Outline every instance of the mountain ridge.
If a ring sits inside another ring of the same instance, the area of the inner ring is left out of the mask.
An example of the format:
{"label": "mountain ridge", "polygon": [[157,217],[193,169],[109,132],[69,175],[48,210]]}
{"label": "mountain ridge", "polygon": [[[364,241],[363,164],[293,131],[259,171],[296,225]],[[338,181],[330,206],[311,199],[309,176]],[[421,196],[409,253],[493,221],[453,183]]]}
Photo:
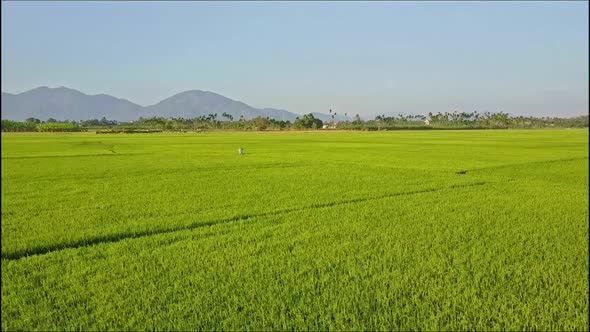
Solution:
{"label": "mountain ridge", "polygon": [[[152,105],[142,106],[126,99],[102,93],[91,95],[63,86],[52,88],[45,85],[19,93],[2,92],[1,105],[1,118],[20,121],[32,117],[45,120],[51,117],[60,120],[82,120],[106,118],[111,120],[124,121],[133,121],[142,117],[146,118],[156,116],[168,118],[175,117],[192,118],[217,113],[218,118],[223,119],[222,113],[229,114],[235,121],[240,118],[249,119],[259,116],[273,118],[277,120],[293,121],[301,115],[283,109],[267,108],[255,108],[243,102],[235,100],[214,92],[196,89],[179,92]],[[331,115],[320,113],[313,113],[319,115],[322,120],[331,120]]]}

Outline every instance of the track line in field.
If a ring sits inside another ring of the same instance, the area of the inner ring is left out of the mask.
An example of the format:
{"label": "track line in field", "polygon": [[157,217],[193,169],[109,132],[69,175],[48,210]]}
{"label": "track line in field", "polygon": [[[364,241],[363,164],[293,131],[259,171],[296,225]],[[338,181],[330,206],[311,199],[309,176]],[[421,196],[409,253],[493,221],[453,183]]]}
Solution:
{"label": "track line in field", "polygon": [[462,172],[464,174],[469,172],[482,171],[496,169],[508,168],[521,166],[535,164],[544,164],[564,162],[580,160],[588,159],[588,157],[576,157],[574,158],[567,158],[551,160],[533,161],[521,163],[507,164],[500,165],[488,167],[475,168],[469,169],[460,170],[455,173]]}
{"label": "track line in field", "polygon": [[[243,171],[258,170],[294,168],[303,167],[308,167],[304,164],[286,163],[279,163],[275,164],[262,164],[258,165],[254,164],[248,165],[240,165],[235,167],[219,166],[186,168],[181,168],[163,171],[158,169],[154,169],[158,176],[167,176],[181,174],[206,173]],[[106,174],[90,175],[84,174],[73,174],[66,176],[59,176],[58,180],[78,180],[82,178],[85,180],[102,180],[116,178],[128,178],[147,175],[145,170],[138,170],[136,171],[127,171],[123,173],[113,173],[112,171]],[[46,176],[35,178],[33,179],[38,182],[43,181],[54,181],[58,178],[54,176]],[[105,154],[105,156],[112,156],[115,154]],[[119,155],[126,155],[124,154],[116,154]]]}
{"label": "track line in field", "polygon": [[133,232],[127,232],[96,237],[74,241],[69,243],[41,246],[26,249],[8,253],[1,252],[2,260],[16,260],[32,256],[44,255],[53,252],[69,249],[74,249],[117,242],[129,239],[136,239],[161,234],[165,234],[211,226],[262,217],[272,216],[276,216],[293,212],[314,209],[327,208],[340,205],[351,204],[388,198],[434,192],[452,189],[465,188],[486,185],[485,181],[480,181],[472,183],[452,185],[452,186],[441,188],[430,188],[382,195],[378,196],[357,198],[332,202],[315,204],[303,207],[296,207],[255,214],[246,214],[238,215],[228,218],[198,222],[177,228],[169,229],[152,230]]}
{"label": "track line in field", "polygon": [[146,155],[151,153],[117,153],[112,150],[108,150],[112,153],[92,154],[69,155],[53,155],[31,156],[8,156],[0,158],[2,159],[24,159],[45,158],[64,158],[81,157],[114,156],[121,156],[142,155]]}
{"label": "track line in field", "polygon": [[[455,169],[451,168],[442,170],[438,169],[428,169],[412,167],[402,167],[380,164],[368,165],[371,167],[394,170],[416,171],[417,172],[439,174],[455,174],[464,175],[471,172],[481,171],[514,167],[535,164],[557,163],[571,161],[588,159],[588,157],[576,157],[570,158],[548,160],[532,161],[528,162],[508,164],[503,164],[489,167],[471,168],[457,168]],[[320,166],[345,165],[356,165],[351,162],[330,162],[332,163],[320,164],[313,164]]]}

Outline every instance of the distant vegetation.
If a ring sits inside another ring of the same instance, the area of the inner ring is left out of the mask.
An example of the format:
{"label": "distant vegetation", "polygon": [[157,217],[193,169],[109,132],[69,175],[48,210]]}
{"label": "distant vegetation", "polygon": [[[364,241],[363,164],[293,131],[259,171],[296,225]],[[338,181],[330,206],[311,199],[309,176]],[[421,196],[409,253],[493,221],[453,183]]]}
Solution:
{"label": "distant vegetation", "polygon": [[69,132],[95,130],[102,132],[123,132],[127,133],[136,132],[225,130],[251,131],[274,130],[284,130],[331,129],[377,131],[381,130],[424,129],[522,129],[549,128],[588,128],[588,115],[570,118],[530,117],[518,116],[514,117],[502,112],[496,113],[460,112],[430,113],[426,116],[422,115],[407,115],[389,116],[381,115],[372,120],[362,120],[358,113],[353,120],[324,122],[310,113],[298,118],[293,122],[276,120],[268,117],[258,117],[248,120],[242,117],[236,119],[231,115],[224,112],[220,118],[216,113],[189,119],[185,118],[165,118],[161,117],[143,118],[130,122],[120,122],[104,118],[81,121],[58,121],[51,118],[45,121],[34,118],[27,119],[23,122],[7,120],[2,120],[1,131],[6,132]]}
{"label": "distant vegetation", "polygon": [[588,115],[571,118],[525,117],[521,116],[513,117],[506,113],[501,112],[497,113],[492,113],[488,112],[481,114],[477,112],[465,113],[466,112],[440,113],[434,114],[429,112],[428,116],[418,115],[410,115],[406,116],[402,115],[390,117],[382,116],[377,116],[374,120],[366,121],[361,121],[357,114],[357,119],[353,121],[340,122],[336,124],[336,128],[341,129],[364,130],[384,130],[407,129],[524,129],[547,128],[555,127],[558,128],[588,128]]}
{"label": "distant vegetation", "polygon": [[60,122],[50,117],[47,121],[43,122],[41,120],[34,118],[27,118],[24,122],[20,122],[8,120],[1,120],[1,128],[2,132],[33,132],[37,131],[42,132],[78,132],[82,130],[80,125],[78,123],[65,121]]}
{"label": "distant vegetation", "polygon": [[47,123],[37,124],[36,127],[37,131],[44,132],[76,132],[80,131],[80,127],[78,124],[74,123],[63,122],[60,122],[56,123]]}

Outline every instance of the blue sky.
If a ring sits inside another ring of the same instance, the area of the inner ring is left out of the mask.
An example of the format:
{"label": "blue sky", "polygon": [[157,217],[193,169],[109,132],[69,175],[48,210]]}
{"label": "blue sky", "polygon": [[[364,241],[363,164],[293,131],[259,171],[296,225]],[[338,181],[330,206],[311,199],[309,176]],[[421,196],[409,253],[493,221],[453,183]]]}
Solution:
{"label": "blue sky", "polygon": [[107,93],[146,106],[182,91],[194,89],[213,91],[256,107],[282,108],[298,113],[335,111],[372,117],[376,114],[405,112],[418,113],[453,111],[505,111],[513,114],[570,116],[588,113],[588,2],[123,2],[2,2],[2,92],[18,93],[40,86],[67,86],[90,94]]}

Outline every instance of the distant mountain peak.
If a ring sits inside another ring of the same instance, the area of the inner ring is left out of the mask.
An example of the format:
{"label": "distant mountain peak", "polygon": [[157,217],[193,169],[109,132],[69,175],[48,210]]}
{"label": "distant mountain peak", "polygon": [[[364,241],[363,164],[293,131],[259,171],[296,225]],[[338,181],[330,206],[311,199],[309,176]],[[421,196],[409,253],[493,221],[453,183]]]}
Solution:
{"label": "distant mountain peak", "polygon": [[48,92],[52,91],[65,92],[74,92],[83,94],[80,91],[63,86],[53,88],[48,86],[41,86],[27,91],[22,93],[39,92]]}

